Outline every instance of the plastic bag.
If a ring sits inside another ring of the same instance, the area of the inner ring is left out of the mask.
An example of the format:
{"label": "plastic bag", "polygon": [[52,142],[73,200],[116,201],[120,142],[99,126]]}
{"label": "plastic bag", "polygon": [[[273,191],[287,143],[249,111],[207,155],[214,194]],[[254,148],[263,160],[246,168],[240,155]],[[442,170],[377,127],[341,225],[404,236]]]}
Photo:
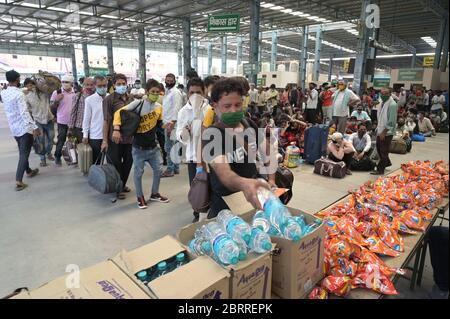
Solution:
{"label": "plastic bag", "polygon": [[349,277],[343,276],[329,276],[325,278],[322,281],[321,287],[325,289],[329,292],[334,294],[338,296],[345,297],[350,292],[351,288],[351,280],[353,280]]}
{"label": "plastic bag", "polygon": [[393,249],[388,246],[377,236],[372,236],[367,239],[367,241],[369,244],[369,250],[373,252],[382,255],[394,257],[398,257],[401,253]]}
{"label": "plastic bag", "polygon": [[386,224],[382,224],[378,225],[377,233],[379,237],[383,242],[385,244],[396,251],[401,252],[405,251],[404,250],[404,244],[403,239],[399,236],[397,231],[393,228],[390,227]]}
{"label": "plastic bag", "polygon": [[309,299],[327,299],[328,297],[328,291],[321,287],[315,287],[309,295]]}
{"label": "plastic bag", "polygon": [[416,230],[424,231],[425,229],[424,221],[422,217],[417,213],[411,210],[407,210],[398,214],[399,219],[403,222],[404,222],[407,227]]}
{"label": "plastic bag", "polygon": [[375,264],[368,263],[362,266],[358,272],[357,276],[352,280],[352,288],[361,287],[368,288],[373,290],[379,293],[387,295],[393,295],[398,294],[393,284],[389,278],[381,272],[380,267]]}

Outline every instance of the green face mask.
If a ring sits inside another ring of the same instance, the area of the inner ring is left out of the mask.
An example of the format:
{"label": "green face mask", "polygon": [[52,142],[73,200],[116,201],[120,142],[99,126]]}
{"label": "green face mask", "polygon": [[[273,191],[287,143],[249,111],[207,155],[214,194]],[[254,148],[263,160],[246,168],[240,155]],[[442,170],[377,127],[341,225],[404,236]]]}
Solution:
{"label": "green face mask", "polygon": [[383,102],[384,104],[390,97],[391,96],[387,96],[381,95],[381,99]]}
{"label": "green face mask", "polygon": [[159,97],[159,94],[149,94],[148,96],[148,100],[153,103],[156,103],[154,102],[158,101]]}
{"label": "green face mask", "polygon": [[236,127],[244,117],[244,112],[242,111],[238,112],[223,113],[221,116],[221,121],[226,125],[232,127]]}

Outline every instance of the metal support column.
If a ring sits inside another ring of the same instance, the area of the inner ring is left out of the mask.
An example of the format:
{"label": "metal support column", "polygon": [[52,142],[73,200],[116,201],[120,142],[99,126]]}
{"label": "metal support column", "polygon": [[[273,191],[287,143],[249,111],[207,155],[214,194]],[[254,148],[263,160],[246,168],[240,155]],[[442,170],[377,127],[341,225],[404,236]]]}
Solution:
{"label": "metal support column", "polygon": [[[373,47],[369,49],[370,55],[370,59],[373,59],[375,64],[375,62],[377,54],[378,51],[376,47]],[[373,28],[373,32],[372,37],[374,40],[379,41],[379,28]],[[371,82],[373,82],[374,77],[374,73],[373,75],[368,76],[368,80]]]}
{"label": "metal support column", "polygon": [[139,61],[139,77],[144,88],[146,81],[146,70],[147,72],[146,63],[145,34],[145,30],[142,26],[138,31],[138,41]]}
{"label": "metal support column", "polygon": [[237,66],[236,70],[238,70],[240,65],[242,62],[243,46],[242,48],[243,42],[242,36],[238,36],[237,39]]}
{"label": "metal support column", "polygon": [[411,68],[415,68],[416,62],[416,51],[415,51],[411,54],[413,54],[411,60]]}
{"label": "metal support column", "polygon": [[106,39],[107,53],[108,72],[110,74],[114,74],[114,68],[113,51],[113,47],[112,38],[108,38]]}
{"label": "metal support column", "polygon": [[368,14],[366,11],[366,7],[372,2],[369,0],[362,0],[362,5],[360,19],[359,28],[360,28],[358,37],[357,50],[355,64],[353,86],[353,91],[358,95],[362,94],[363,85],[365,77],[366,61],[368,54],[369,34],[369,30],[366,25],[366,18]]}
{"label": "metal support column", "polygon": [[449,43],[449,36],[448,23],[448,19],[447,21],[447,25],[445,33],[444,41],[443,46],[443,52],[440,65],[440,70],[443,72],[445,72],[447,68],[447,64],[449,49],[448,47]]}
{"label": "metal support column", "polygon": [[276,70],[277,64],[276,66],[277,57],[278,35],[276,30],[275,30],[273,31],[272,32],[272,36],[271,53],[270,70],[271,72],[275,72]]}
{"label": "metal support column", "polygon": [[191,19],[187,18],[183,20],[183,73],[185,81],[186,84],[187,82],[187,78],[186,76],[187,72],[191,67],[191,29],[190,20]]}
{"label": "metal support column", "polygon": [[197,72],[198,68],[198,41],[194,40],[192,42],[192,66]]}
{"label": "metal support column", "polygon": [[222,74],[226,74],[227,72],[227,38],[226,36],[222,36],[221,55],[221,72]]}
{"label": "metal support column", "polygon": [[302,40],[301,59],[300,63],[299,84],[300,86],[304,91],[305,87],[306,76],[307,60],[308,56],[307,52],[308,46],[308,33],[309,29],[308,26],[303,26],[302,33]]}
{"label": "metal support column", "polygon": [[177,45],[177,50],[178,68],[178,74],[180,78],[183,76],[183,50],[182,45]]}
{"label": "metal support column", "polygon": [[441,54],[445,35],[447,26],[447,20],[442,18],[441,22],[440,29],[437,41],[436,40],[437,44],[435,51],[434,63],[433,68],[435,69],[439,69],[441,58]]}
{"label": "metal support column", "polygon": [[78,80],[77,72],[76,61],[75,46],[73,43],[71,46],[71,56],[72,70],[72,74],[74,78],[74,82],[77,82]]}
{"label": "metal support column", "polygon": [[331,56],[329,59],[328,79],[328,83],[329,81],[331,85],[332,78],[333,66],[333,59]]}
{"label": "metal support column", "polygon": [[322,40],[322,28],[321,26],[317,29],[316,33],[315,52],[314,71],[313,79],[314,81],[318,81],[319,80],[320,68],[321,46]]}
{"label": "metal support column", "polygon": [[[250,3],[250,51],[249,62],[255,65],[259,68],[260,61],[258,56],[259,54],[260,41],[259,37],[260,15],[260,0],[252,0]],[[257,83],[257,69],[249,77],[250,82]]]}
{"label": "metal support column", "polygon": [[87,43],[83,43],[82,45],[83,61],[84,76],[87,77],[89,77],[90,76],[89,71],[89,60],[88,51],[88,47]]}
{"label": "metal support column", "polygon": [[212,60],[213,54],[212,55],[213,45],[210,41],[208,44],[207,51],[207,57],[208,61],[207,66],[207,74],[210,75],[211,75],[212,71]]}

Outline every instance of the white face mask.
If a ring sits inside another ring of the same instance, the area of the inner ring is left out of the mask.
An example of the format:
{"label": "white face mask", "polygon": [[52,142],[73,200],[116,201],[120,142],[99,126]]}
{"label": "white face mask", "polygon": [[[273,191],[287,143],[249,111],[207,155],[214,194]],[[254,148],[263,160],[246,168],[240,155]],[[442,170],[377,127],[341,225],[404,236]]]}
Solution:
{"label": "white face mask", "polygon": [[195,93],[196,94],[192,94],[189,98],[189,102],[192,107],[193,107],[195,116],[198,117],[199,114],[201,110],[201,108],[204,102],[204,98],[202,95]]}

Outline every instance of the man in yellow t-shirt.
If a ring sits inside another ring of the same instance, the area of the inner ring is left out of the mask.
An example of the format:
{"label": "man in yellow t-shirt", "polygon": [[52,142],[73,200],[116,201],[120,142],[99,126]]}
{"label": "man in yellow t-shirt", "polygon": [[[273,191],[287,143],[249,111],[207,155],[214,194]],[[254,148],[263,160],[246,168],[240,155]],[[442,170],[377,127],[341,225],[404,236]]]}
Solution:
{"label": "man in yellow t-shirt", "polygon": [[159,84],[156,80],[150,79],[146,85],[146,96],[141,100],[136,100],[115,112],[113,121],[114,131],[112,137],[113,141],[117,143],[122,137],[122,133],[121,128],[122,124],[121,119],[121,112],[125,110],[134,112],[140,114],[140,124],[133,136],[133,146],[132,153],[134,165],[134,181],[136,190],[138,206],[141,210],[147,208],[147,205],[142,188],[142,177],[144,172],[145,162],[149,163],[153,170],[153,181],[151,193],[149,200],[165,203],[169,202],[169,199],[159,193],[159,188],[161,173],[160,162],[161,164],[161,156],[159,148],[157,147],[156,134],[157,125],[162,121],[162,116],[163,110],[161,105],[158,101],[160,91]]}

